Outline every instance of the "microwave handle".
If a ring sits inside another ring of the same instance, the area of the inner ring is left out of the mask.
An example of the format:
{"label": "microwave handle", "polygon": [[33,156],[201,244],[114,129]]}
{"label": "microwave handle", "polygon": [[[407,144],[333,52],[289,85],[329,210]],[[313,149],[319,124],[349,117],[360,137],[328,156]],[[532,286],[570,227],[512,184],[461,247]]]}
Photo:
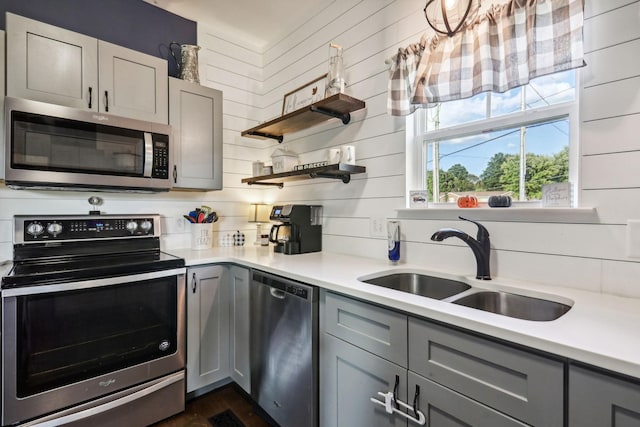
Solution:
{"label": "microwave handle", "polygon": [[153,139],[151,133],[145,132],[144,135],[144,165],[143,176],[149,178],[152,176],[153,160]]}

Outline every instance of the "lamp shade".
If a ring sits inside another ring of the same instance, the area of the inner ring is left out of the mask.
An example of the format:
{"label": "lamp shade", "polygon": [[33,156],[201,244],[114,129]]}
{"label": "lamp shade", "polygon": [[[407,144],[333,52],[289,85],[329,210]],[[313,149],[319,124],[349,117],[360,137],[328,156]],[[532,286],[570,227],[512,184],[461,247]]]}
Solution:
{"label": "lamp shade", "polygon": [[271,210],[270,205],[262,204],[251,204],[249,209],[248,222],[259,223],[265,223],[270,221],[270,216]]}
{"label": "lamp shade", "polygon": [[470,22],[477,14],[480,7],[480,0],[428,0],[424,9],[426,19],[429,25],[437,32],[451,37],[459,31],[464,28],[465,23]]}

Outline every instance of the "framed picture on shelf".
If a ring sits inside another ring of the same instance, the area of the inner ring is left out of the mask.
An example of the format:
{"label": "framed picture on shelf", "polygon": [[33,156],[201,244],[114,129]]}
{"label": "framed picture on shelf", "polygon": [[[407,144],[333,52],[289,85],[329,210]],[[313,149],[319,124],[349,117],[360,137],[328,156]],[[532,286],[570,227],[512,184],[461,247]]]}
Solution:
{"label": "framed picture on shelf", "polygon": [[284,115],[314,103],[323,99],[324,98],[327,74],[324,74],[316,79],[284,95],[283,104],[282,115]]}

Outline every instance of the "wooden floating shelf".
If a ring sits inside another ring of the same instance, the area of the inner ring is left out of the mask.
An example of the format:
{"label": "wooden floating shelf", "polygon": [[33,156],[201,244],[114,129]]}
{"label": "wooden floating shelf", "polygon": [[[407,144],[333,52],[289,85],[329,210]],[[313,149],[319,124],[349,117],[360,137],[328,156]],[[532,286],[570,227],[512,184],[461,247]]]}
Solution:
{"label": "wooden floating shelf", "polygon": [[241,136],[253,137],[263,139],[269,138],[282,142],[285,134],[296,132],[317,125],[333,118],[338,118],[345,124],[349,124],[351,117],[349,113],[365,108],[365,102],[344,94],[337,94],[328,97],[315,103],[292,112],[249,129],[242,132]]}
{"label": "wooden floating shelf", "polygon": [[340,163],[312,168],[285,172],[268,175],[246,178],[242,179],[242,183],[246,183],[250,185],[265,185],[283,187],[284,185],[283,181],[289,181],[306,179],[321,178],[337,179],[349,184],[352,174],[366,173],[366,167]]}

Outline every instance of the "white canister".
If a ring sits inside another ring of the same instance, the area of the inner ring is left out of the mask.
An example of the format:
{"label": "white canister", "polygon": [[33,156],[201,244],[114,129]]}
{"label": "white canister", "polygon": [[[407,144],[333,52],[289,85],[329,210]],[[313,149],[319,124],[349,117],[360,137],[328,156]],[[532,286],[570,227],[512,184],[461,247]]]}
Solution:
{"label": "white canister", "polygon": [[340,162],[346,164],[355,165],[356,161],[355,156],[355,146],[349,145],[345,146],[340,147]]}
{"label": "white canister", "polygon": [[262,174],[263,174],[264,162],[258,161],[256,161],[252,163],[252,174],[254,177],[259,176]]}
{"label": "white canister", "polygon": [[332,148],[327,150],[327,160],[328,164],[335,164],[340,163],[341,159],[341,152],[340,148]]}
{"label": "white canister", "polygon": [[193,224],[190,224],[191,232],[191,248],[195,250],[201,250],[210,249],[212,246],[213,238],[212,223],[197,223]]}

